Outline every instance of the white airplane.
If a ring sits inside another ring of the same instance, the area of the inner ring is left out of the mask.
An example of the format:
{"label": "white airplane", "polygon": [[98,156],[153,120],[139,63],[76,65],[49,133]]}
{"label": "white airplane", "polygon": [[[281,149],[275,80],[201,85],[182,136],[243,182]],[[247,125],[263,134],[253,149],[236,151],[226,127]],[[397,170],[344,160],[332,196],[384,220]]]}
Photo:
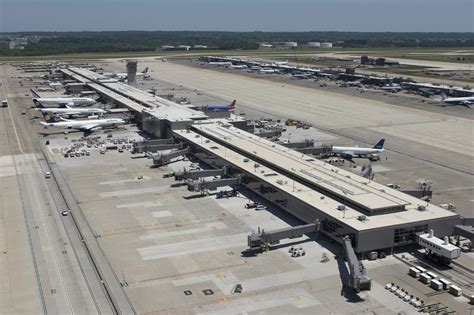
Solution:
{"label": "white airplane", "polygon": [[247,65],[231,65],[230,68],[235,69],[248,69]]}
{"label": "white airplane", "polygon": [[371,148],[355,147],[351,147],[333,146],[332,149],[332,153],[339,155],[344,158],[346,158],[350,159],[354,157],[358,157],[369,156],[374,154],[383,152],[385,151],[384,147],[385,139],[381,139],[375,146]]}
{"label": "white airplane", "polygon": [[395,93],[401,91],[402,89],[402,87],[398,84],[390,84],[377,88],[380,90],[387,91]]}
{"label": "white airplane", "polygon": [[52,116],[47,113],[42,112],[45,122],[40,122],[40,124],[46,127],[55,127],[67,129],[76,129],[85,131],[90,132],[101,129],[105,127],[113,127],[124,124],[126,123],[123,119],[115,118],[98,119],[80,120],[68,120],[63,118],[59,121]]}
{"label": "white airplane", "polygon": [[50,115],[69,116],[67,117],[78,116],[103,115],[107,113],[107,111],[103,109],[97,108],[72,108],[66,105],[66,108],[48,108],[39,102],[35,102],[36,110],[46,113]]}
{"label": "white airplane", "polygon": [[36,107],[40,107],[42,105],[57,105],[61,107],[70,106],[83,106],[92,105],[96,103],[96,100],[91,98],[80,97],[68,98],[41,98],[35,91],[31,89],[32,94],[35,98],[32,99]]}
{"label": "white airplane", "polygon": [[264,68],[259,70],[258,69],[259,73],[264,74],[273,74],[278,72],[277,70],[269,68]]}
{"label": "white airplane", "polygon": [[358,81],[348,81],[341,84],[341,87],[362,87],[362,85],[361,80],[356,80]]}
{"label": "white airplane", "polygon": [[448,97],[443,91],[441,94],[442,102],[445,104],[442,106],[451,105],[461,105],[465,106],[470,107],[469,105],[474,104],[474,98],[473,96],[469,97]]}
{"label": "white airplane", "polygon": [[[122,81],[126,80],[128,76],[128,73],[125,72],[121,73],[106,73],[102,75],[109,77],[114,77],[119,80]],[[146,67],[142,72],[138,72],[136,73],[136,77],[139,77],[148,78],[151,76],[147,73],[148,71],[148,67]]]}

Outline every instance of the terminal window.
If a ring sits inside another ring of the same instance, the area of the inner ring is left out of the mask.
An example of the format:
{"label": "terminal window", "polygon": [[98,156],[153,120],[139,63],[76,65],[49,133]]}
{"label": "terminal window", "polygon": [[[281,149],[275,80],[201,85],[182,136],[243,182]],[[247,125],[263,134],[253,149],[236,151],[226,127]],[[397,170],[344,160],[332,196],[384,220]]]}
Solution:
{"label": "terminal window", "polygon": [[414,242],[416,239],[416,234],[424,232],[425,234],[428,230],[428,225],[426,224],[424,225],[420,225],[407,228],[403,228],[395,229],[394,234],[394,243],[407,243]]}

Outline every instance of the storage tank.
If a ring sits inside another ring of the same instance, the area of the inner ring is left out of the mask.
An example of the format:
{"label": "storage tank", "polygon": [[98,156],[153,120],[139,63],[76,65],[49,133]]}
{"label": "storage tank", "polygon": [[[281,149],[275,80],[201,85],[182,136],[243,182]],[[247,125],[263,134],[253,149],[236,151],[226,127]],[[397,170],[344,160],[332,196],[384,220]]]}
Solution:
{"label": "storage tank", "polygon": [[308,42],[308,46],[311,48],[319,48],[321,47],[321,43],[319,42]]}
{"label": "storage tank", "polygon": [[321,43],[320,46],[322,48],[331,48],[333,47],[332,43]]}

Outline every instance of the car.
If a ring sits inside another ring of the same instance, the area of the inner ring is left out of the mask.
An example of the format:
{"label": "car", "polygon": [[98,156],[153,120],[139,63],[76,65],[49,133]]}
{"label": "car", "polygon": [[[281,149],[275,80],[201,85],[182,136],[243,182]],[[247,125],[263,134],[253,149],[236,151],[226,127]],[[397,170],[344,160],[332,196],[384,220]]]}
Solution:
{"label": "car", "polygon": [[62,216],[68,216],[69,212],[68,210],[63,210],[61,213]]}
{"label": "car", "polygon": [[46,172],[45,174],[45,178],[50,178],[51,177],[51,173],[50,172]]}

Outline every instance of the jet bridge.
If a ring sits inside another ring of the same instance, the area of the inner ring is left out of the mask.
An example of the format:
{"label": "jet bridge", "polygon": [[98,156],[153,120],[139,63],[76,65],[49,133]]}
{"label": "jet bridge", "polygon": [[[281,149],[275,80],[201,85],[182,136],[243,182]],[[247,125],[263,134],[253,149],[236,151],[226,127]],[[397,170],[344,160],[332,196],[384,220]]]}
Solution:
{"label": "jet bridge", "polygon": [[349,286],[357,292],[371,289],[371,279],[366,276],[366,269],[363,264],[363,263],[359,261],[355,253],[351,243],[351,239],[348,235],[343,238],[343,244],[344,250],[349,266],[350,271],[350,275]]}
{"label": "jet bridge", "polygon": [[159,166],[163,165],[167,163],[174,158],[185,155],[189,153],[190,153],[190,149],[191,148],[187,147],[185,149],[172,151],[168,153],[164,153],[154,154],[152,155],[153,161],[153,165],[155,166]]}
{"label": "jet bridge", "polygon": [[241,183],[241,178],[239,177],[235,177],[237,178],[226,178],[210,180],[208,181],[204,180],[188,181],[187,186],[189,191],[198,191],[202,192],[208,190],[212,190],[220,187],[236,185]]}
{"label": "jet bridge", "polygon": [[316,222],[304,225],[297,226],[285,228],[268,232],[264,230],[259,228],[257,233],[252,231],[252,234],[248,235],[248,246],[250,250],[262,250],[266,247],[270,245],[278,244],[280,240],[291,238],[297,238],[301,237],[305,234],[309,233],[318,232],[320,228],[320,222],[316,220]]}
{"label": "jet bridge", "polygon": [[221,169],[196,170],[185,170],[181,172],[176,172],[174,175],[175,180],[199,179],[200,178],[214,176],[222,176],[227,174],[229,170],[225,167]]}

